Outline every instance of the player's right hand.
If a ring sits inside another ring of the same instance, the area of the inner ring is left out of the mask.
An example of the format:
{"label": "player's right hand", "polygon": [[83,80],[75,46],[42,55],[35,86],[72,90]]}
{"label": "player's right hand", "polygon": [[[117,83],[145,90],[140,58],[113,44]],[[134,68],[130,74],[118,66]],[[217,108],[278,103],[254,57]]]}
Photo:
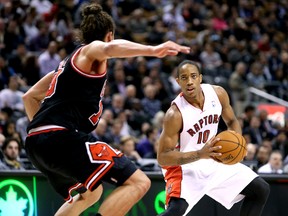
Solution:
{"label": "player's right hand", "polygon": [[201,150],[199,150],[199,154],[201,159],[206,159],[213,158],[214,160],[214,157],[220,156],[223,154],[214,152],[222,148],[222,146],[214,146],[214,144],[220,140],[220,138],[216,138],[215,136],[213,137],[205,144]]}
{"label": "player's right hand", "polygon": [[190,53],[190,47],[184,46],[182,46],[176,43],[171,41],[167,41],[167,42],[161,44],[154,47],[154,53],[156,57],[161,58],[165,57],[166,56],[174,56],[178,54],[179,52],[187,54]]}

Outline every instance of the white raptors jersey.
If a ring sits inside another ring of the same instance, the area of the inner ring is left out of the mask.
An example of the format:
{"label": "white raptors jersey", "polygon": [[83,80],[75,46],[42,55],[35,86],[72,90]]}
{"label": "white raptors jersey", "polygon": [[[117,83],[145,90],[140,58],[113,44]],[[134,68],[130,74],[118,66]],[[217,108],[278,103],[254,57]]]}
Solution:
{"label": "white raptors jersey", "polygon": [[[201,159],[190,163],[178,166],[167,166],[162,169],[166,185],[166,207],[171,197],[177,197],[185,199],[188,202],[189,206],[185,213],[185,216],[193,207],[205,194],[209,196],[220,203],[228,209],[232,207],[234,203],[240,201],[244,196],[239,193],[258,175],[248,167],[240,163],[232,165],[227,165],[219,163],[212,159]],[[203,148],[204,144],[210,140],[213,136],[217,134],[218,125],[222,109],[221,104],[215,91],[211,85],[207,84],[200,84],[205,98],[204,103],[203,110],[195,107],[186,101],[182,94],[179,94],[172,103],[176,105],[181,113],[183,122],[183,128],[180,133],[179,142],[177,146],[181,152],[195,151]]]}
{"label": "white raptors jersey", "polygon": [[178,108],[182,115],[183,123],[183,129],[180,135],[180,140],[178,148],[183,152],[191,151],[195,151],[201,149],[207,141],[208,141],[217,133],[218,125],[220,117],[222,111],[222,107],[217,95],[215,91],[211,85],[207,84],[200,84],[205,98],[204,103],[203,110],[195,107],[186,101],[186,99],[180,93],[173,102]]}

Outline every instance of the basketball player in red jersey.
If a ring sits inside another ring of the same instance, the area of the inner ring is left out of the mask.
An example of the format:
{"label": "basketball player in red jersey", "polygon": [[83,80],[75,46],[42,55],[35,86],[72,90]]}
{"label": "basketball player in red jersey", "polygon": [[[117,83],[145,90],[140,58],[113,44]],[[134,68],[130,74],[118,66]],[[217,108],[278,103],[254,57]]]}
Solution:
{"label": "basketball player in red jersey", "polygon": [[214,160],[212,158],[221,154],[213,152],[222,147],[216,146],[212,146],[220,139],[214,137],[217,133],[220,116],[222,116],[229,130],[235,131],[241,134],[241,128],[235,116],[229,101],[228,93],[221,86],[213,86],[209,84],[201,84],[202,80],[202,75],[199,67],[195,62],[189,61],[183,61],[178,67],[177,81],[180,86],[182,91],[173,101],[171,106],[166,113],[164,119],[163,131],[160,136],[158,154],[157,156],[159,164],[163,167],[163,172],[166,184],[166,210],[160,216],[178,216],[187,215],[194,205],[206,194],[229,209],[237,202],[243,200],[240,216],[260,216],[269,194],[270,190],[269,185],[253,171],[248,167],[240,163],[233,165],[225,165]]}
{"label": "basketball player in red jersey", "polygon": [[[89,133],[94,130],[101,116],[103,108],[101,100],[103,96],[107,77],[107,59],[119,57],[119,58],[139,56],[152,56],[160,58],[170,55],[174,56],[180,52],[188,53],[190,49],[170,41],[156,46],[148,46],[124,40],[114,40],[115,27],[112,18],[97,4],[90,4],[85,7],[82,13],[83,19],[80,28],[82,35],[82,43],[75,51],[59,64],[58,68],[44,77],[37,83],[23,96],[26,112],[31,122],[28,127],[28,135],[25,145],[27,153],[32,163],[46,176],[53,187],[66,201],[54,215],[67,215],[71,216],[78,215],[97,201],[101,195],[103,189],[100,182],[105,181],[118,186],[105,200],[100,207],[97,215],[109,216],[124,215],[130,210],[132,206],[140,200],[150,187],[150,179],[141,171],[136,169],[132,162],[121,153],[108,145],[90,136]],[[78,191],[77,195],[71,196],[71,191]]]}

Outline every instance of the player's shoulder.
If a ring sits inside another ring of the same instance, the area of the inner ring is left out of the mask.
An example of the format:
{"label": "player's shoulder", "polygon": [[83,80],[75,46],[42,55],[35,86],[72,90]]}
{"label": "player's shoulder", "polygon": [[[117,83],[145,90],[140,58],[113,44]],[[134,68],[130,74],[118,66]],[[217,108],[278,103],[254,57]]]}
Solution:
{"label": "player's shoulder", "polygon": [[211,85],[214,90],[218,96],[222,96],[223,94],[227,94],[226,90],[221,86],[217,85]]}
{"label": "player's shoulder", "polygon": [[175,103],[173,103],[166,112],[165,115],[164,120],[167,121],[172,122],[177,120],[182,119],[182,117],[181,113],[179,109]]}

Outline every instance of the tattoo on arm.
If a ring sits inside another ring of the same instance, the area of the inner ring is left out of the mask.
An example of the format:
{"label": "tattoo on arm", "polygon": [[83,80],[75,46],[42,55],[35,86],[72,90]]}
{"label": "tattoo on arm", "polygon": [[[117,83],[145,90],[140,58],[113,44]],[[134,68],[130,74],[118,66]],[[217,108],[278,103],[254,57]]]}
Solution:
{"label": "tattoo on arm", "polygon": [[196,152],[192,152],[194,153],[188,157],[180,157],[177,162],[179,165],[190,163],[196,161],[200,159],[199,153],[198,151],[194,151]]}

